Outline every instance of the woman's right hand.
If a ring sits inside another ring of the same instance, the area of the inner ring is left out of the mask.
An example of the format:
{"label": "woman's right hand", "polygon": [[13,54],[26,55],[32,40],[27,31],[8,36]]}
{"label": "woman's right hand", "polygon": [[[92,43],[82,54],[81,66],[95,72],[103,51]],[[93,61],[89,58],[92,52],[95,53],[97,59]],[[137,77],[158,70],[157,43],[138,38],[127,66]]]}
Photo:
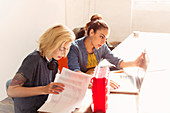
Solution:
{"label": "woman's right hand", "polygon": [[60,83],[52,82],[50,83],[44,87],[44,90],[45,94],[58,94],[64,90],[64,84]]}

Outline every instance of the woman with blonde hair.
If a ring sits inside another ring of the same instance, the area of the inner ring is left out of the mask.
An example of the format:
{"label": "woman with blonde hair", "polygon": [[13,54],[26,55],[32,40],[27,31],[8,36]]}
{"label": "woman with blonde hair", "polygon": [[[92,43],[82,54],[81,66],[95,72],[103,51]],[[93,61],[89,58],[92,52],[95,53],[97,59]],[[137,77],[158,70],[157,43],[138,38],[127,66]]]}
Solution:
{"label": "woman with blonde hair", "polygon": [[47,100],[48,94],[57,94],[61,93],[64,89],[64,84],[53,82],[56,74],[58,71],[58,61],[56,61],[62,58],[62,57],[66,57],[70,48],[72,41],[74,41],[75,37],[74,33],[65,26],[63,25],[57,25],[51,28],[50,28],[40,37],[39,42],[39,49],[29,54],[23,61],[20,67],[16,73],[9,86],[7,90],[7,92],[8,96],[13,97],[14,103],[15,113],[37,113],[37,111],[44,103]]}

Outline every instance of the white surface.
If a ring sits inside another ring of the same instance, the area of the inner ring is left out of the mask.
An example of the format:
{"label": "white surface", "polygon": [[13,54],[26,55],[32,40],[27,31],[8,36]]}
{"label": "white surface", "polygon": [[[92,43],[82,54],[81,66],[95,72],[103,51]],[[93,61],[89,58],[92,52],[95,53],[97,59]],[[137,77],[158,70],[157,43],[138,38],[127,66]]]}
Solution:
{"label": "white surface", "polygon": [[170,101],[170,87],[169,89],[170,84],[169,79],[170,81],[170,72],[169,70],[166,70],[162,71],[157,71],[148,73],[148,74],[144,80],[143,86],[142,87],[140,95],[140,101],[139,99],[140,104],[138,105],[140,105],[139,109],[140,113],[170,113],[170,107],[169,109]]}
{"label": "white surface", "polygon": [[169,89],[170,84],[169,79],[170,81],[170,65],[169,67],[170,61],[170,56],[169,52],[170,44],[169,45],[170,39],[170,34],[157,33],[141,32],[140,33],[138,38],[134,38],[133,35],[130,36],[114,50],[113,49],[113,53],[118,54],[116,55],[121,56],[126,60],[133,59],[141,53],[144,48],[145,48],[149,58],[149,63],[146,75],[145,76],[142,86],[139,97],[139,113],[170,113],[170,110],[168,105],[170,105],[170,96],[169,98],[170,92],[170,87]]}

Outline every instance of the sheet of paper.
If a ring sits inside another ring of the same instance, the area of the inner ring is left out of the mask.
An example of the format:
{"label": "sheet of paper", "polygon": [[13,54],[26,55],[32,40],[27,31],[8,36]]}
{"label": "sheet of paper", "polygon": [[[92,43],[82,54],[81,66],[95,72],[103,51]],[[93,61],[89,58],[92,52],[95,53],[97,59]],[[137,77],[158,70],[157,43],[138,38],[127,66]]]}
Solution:
{"label": "sheet of paper", "polygon": [[61,75],[57,75],[55,79],[55,82],[59,82],[64,84],[65,85],[64,90],[62,93],[58,94],[50,94],[46,102],[45,103],[38,111],[54,113],[71,113],[75,108],[79,107],[85,95],[88,88],[89,82],[90,84],[91,77],[90,75],[83,73],[75,72],[65,68],[62,69]]}
{"label": "sheet of paper", "polygon": [[134,76],[131,76],[124,73],[115,73],[111,71],[109,76],[110,80],[114,81],[115,82],[121,86],[117,89],[112,89],[109,91],[113,92],[117,92],[132,93],[137,93],[138,91],[136,84],[136,80]]}

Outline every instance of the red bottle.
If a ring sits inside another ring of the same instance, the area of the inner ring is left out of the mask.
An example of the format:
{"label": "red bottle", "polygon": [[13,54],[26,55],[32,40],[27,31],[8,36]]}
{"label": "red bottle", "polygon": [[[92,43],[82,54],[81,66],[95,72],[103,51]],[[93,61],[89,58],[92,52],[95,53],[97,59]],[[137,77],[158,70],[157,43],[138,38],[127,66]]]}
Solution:
{"label": "red bottle", "polygon": [[102,111],[100,112],[106,113],[106,112],[108,105],[107,100],[108,102],[109,88],[109,73],[110,71],[108,67],[107,66],[105,67],[101,67],[97,66],[94,71],[92,79],[92,100],[93,100],[92,104],[92,108],[93,112]]}

